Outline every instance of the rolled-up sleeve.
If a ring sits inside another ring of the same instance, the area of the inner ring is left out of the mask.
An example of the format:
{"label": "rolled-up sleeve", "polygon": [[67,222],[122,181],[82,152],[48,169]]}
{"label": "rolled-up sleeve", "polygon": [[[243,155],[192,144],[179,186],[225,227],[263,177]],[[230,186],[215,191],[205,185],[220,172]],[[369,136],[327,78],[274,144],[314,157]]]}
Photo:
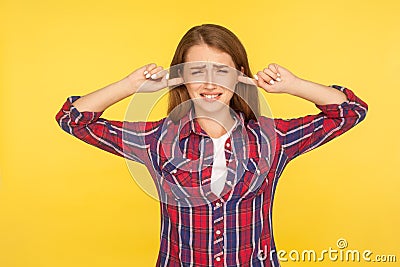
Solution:
{"label": "rolled-up sleeve", "polygon": [[56,121],[64,131],[89,144],[111,153],[140,163],[145,164],[149,157],[148,148],[154,139],[153,135],[156,131],[157,127],[162,123],[162,120],[154,122],[138,122],[118,121],[108,120],[100,117],[104,112],[79,111],[72,103],[81,97],[79,96],[69,96],[55,117]]}
{"label": "rolled-up sleeve", "polygon": [[275,125],[283,150],[290,160],[317,147],[322,145],[347,131],[365,119],[368,110],[368,106],[365,102],[355,95],[353,91],[345,87],[337,85],[329,85],[333,88],[341,91],[346,95],[347,100],[340,104],[315,105],[321,112],[314,115],[308,115],[303,117],[290,119],[275,119]]}

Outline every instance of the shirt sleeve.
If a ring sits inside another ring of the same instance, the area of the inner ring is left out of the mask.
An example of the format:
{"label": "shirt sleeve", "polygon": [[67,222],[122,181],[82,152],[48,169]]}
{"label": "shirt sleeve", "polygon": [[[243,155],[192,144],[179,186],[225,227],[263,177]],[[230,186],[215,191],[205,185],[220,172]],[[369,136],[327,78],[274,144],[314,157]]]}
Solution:
{"label": "shirt sleeve", "polygon": [[154,133],[157,127],[161,124],[162,120],[154,122],[138,122],[114,121],[101,118],[102,112],[96,112],[86,111],[80,112],[72,103],[81,97],[79,96],[72,96],[67,98],[60,111],[56,114],[55,118],[59,125],[64,131],[89,144],[111,153],[140,163],[145,164],[149,156],[147,149],[154,138]]}
{"label": "shirt sleeve", "polygon": [[365,119],[368,108],[368,105],[354,94],[350,89],[337,85],[329,85],[333,88],[341,91],[346,95],[347,100],[340,104],[315,105],[321,112],[314,115],[308,115],[303,117],[290,119],[275,119],[275,125],[283,150],[290,160],[317,147],[322,145],[347,131]]}

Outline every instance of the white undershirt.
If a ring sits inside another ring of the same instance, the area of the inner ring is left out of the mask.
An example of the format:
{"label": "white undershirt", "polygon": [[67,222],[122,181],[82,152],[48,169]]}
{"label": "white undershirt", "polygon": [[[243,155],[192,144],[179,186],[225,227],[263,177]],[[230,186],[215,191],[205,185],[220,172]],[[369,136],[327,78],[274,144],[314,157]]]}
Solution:
{"label": "white undershirt", "polygon": [[211,179],[211,188],[212,192],[218,196],[220,196],[225,184],[227,175],[227,171],[225,153],[225,143],[229,136],[231,131],[237,122],[235,120],[235,123],[230,131],[226,132],[225,134],[220,137],[216,138],[211,138],[213,142],[214,148],[214,159],[212,168]]}

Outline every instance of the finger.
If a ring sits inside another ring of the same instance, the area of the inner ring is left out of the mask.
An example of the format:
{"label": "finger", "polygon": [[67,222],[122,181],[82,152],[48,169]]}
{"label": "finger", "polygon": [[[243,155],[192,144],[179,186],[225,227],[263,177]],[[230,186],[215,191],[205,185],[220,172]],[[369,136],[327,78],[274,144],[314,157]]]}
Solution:
{"label": "finger", "polygon": [[180,85],[184,83],[184,82],[183,78],[172,78],[174,79],[169,79],[167,82],[168,86],[171,87],[175,87]]}
{"label": "finger", "polygon": [[167,75],[168,73],[168,71],[167,70],[163,70],[163,68],[162,67],[158,67],[151,72],[148,74],[151,74],[151,79],[155,80],[158,79],[159,79]]}
{"label": "finger", "polygon": [[149,72],[158,66],[154,63],[149,63],[151,64],[146,65],[146,71]]}
{"label": "finger", "polygon": [[272,79],[277,80],[277,78],[279,78],[276,73],[271,70],[272,69],[266,68],[262,71],[266,74],[269,75]]}
{"label": "finger", "polygon": [[251,85],[257,86],[257,81],[258,80],[254,79],[244,76],[238,76],[238,80],[239,82]]}
{"label": "finger", "polygon": [[[273,85],[275,82],[272,77],[271,77],[268,75],[263,71],[259,71],[257,74],[258,77],[264,80],[264,82],[268,83],[269,85]],[[259,80],[260,82],[260,79]]]}
{"label": "finger", "polygon": [[274,73],[278,73],[278,64],[274,63],[272,63],[268,65],[268,68],[274,72]]}
{"label": "finger", "polygon": [[260,73],[256,73],[258,74],[254,76],[258,78],[256,79],[258,82],[258,86],[264,89],[268,92],[269,90],[270,85],[262,78],[259,76],[263,75],[262,72],[258,72]]}
{"label": "finger", "polygon": [[151,63],[147,65],[146,64],[143,74],[146,78],[148,78],[152,75],[148,73],[153,70],[155,68],[156,68],[157,65],[155,63]]}
{"label": "finger", "polygon": [[161,74],[163,74],[165,75],[165,73],[161,71],[163,71],[163,67],[159,66],[155,68],[150,71],[149,72],[151,79],[157,79],[161,77]]}
{"label": "finger", "polygon": [[[279,77],[281,76],[278,69],[279,65],[275,63],[272,63],[268,65],[269,70],[270,69]],[[278,78],[277,80],[279,81]]]}

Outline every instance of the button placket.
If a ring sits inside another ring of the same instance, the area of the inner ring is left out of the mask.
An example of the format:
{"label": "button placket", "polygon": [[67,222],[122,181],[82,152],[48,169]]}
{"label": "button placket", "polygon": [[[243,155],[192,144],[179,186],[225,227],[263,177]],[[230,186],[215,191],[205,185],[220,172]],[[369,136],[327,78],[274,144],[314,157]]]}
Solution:
{"label": "button placket", "polygon": [[223,266],[223,251],[221,251],[221,252],[215,255],[214,257],[216,264],[216,266]]}
{"label": "button placket", "polygon": [[223,200],[221,199],[217,199],[213,204],[213,210],[212,214],[213,220],[213,251],[214,263],[218,266],[222,266],[223,260],[223,249],[224,238],[223,234],[224,220],[224,213]]}

